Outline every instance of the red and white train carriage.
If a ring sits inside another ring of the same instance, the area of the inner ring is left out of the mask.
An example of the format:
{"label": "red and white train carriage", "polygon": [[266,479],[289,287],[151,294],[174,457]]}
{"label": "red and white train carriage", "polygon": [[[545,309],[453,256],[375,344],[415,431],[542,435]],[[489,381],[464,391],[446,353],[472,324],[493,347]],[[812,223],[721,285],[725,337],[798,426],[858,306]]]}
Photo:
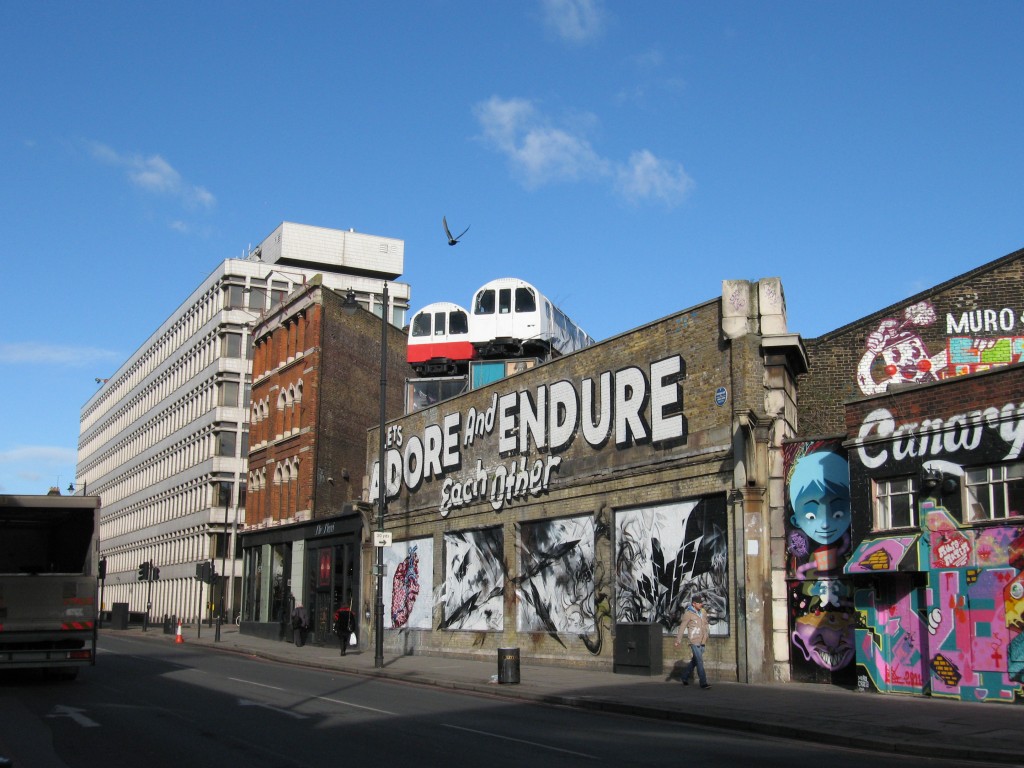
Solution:
{"label": "red and white train carriage", "polygon": [[471,312],[449,302],[430,304],[415,314],[410,325],[408,345],[408,361],[420,375],[464,373],[470,359],[537,358],[544,360],[581,349],[594,343],[593,339],[529,282],[516,278],[500,278],[488,282],[474,293]]}

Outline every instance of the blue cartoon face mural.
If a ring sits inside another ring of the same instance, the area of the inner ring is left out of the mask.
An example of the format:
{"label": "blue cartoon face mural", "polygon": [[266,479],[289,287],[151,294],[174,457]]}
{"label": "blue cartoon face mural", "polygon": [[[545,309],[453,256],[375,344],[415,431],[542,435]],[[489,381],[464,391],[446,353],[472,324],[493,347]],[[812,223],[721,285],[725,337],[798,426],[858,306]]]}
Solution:
{"label": "blue cartoon face mural", "polygon": [[842,576],[843,566],[850,552],[851,524],[851,508],[848,459],[838,440],[788,444],[784,450],[789,508],[787,544],[793,675],[795,679],[820,680],[823,674],[836,681],[835,673],[853,671],[855,614],[850,585]]}
{"label": "blue cartoon face mural", "polygon": [[849,529],[851,512],[849,485],[849,467],[846,459],[831,451],[820,451],[803,456],[797,460],[790,482],[790,496],[793,513],[790,520],[793,525],[801,530],[811,539],[821,544],[834,544]]}

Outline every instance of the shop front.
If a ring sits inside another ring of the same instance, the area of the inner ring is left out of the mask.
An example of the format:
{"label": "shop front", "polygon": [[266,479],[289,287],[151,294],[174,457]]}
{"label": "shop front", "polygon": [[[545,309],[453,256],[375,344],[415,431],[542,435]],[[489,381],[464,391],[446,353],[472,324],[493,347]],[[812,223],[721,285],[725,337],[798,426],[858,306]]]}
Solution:
{"label": "shop front", "polygon": [[360,594],[360,560],[363,519],[357,505],[346,505],[342,515],[261,531],[247,532],[243,540],[244,574],[241,632],[272,639],[291,640],[290,618],[296,604],[305,606],[309,624],[308,641],[322,646],[338,642],[333,632],[333,614],[343,601],[351,601],[358,618],[356,599]]}

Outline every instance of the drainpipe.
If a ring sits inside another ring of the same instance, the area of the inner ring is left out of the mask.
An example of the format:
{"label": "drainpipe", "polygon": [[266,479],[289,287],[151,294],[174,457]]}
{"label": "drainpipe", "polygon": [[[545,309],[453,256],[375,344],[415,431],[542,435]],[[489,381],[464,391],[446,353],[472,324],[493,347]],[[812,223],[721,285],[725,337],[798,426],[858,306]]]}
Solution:
{"label": "drainpipe", "polygon": [[745,516],[744,496],[742,490],[746,482],[746,437],[743,417],[737,414],[734,421],[733,436],[734,473],[733,486],[727,496],[734,534],[733,540],[735,584],[736,606],[734,613],[736,624],[737,652],[737,677],[739,682],[749,682],[748,644],[747,640],[748,624],[747,619],[746,580]]}

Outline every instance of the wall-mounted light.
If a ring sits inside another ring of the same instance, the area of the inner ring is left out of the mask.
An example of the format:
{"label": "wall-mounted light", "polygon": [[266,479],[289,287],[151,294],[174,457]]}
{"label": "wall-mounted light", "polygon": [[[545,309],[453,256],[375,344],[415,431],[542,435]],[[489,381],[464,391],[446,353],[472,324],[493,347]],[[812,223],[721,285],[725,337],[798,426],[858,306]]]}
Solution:
{"label": "wall-mounted light", "polygon": [[923,467],[919,477],[920,496],[925,497],[934,497],[939,498],[955,491],[959,484],[958,478],[954,475],[946,473],[933,467]]}

